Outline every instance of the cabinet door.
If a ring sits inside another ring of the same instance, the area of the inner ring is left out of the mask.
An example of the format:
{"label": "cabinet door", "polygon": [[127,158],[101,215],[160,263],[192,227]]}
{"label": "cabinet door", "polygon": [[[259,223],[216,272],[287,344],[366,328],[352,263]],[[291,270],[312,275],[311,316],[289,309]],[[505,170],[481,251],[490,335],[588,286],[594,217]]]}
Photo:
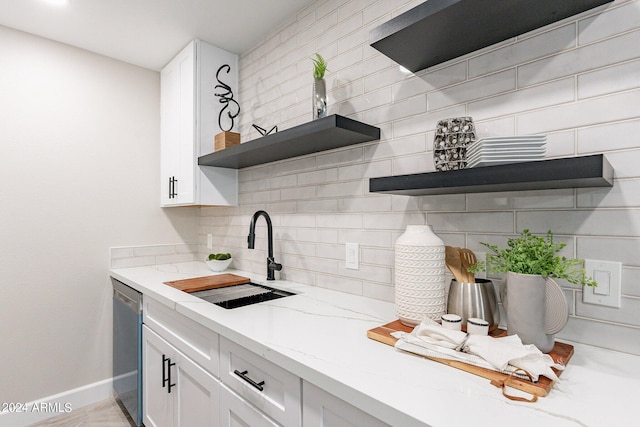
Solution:
{"label": "cabinet door", "polygon": [[162,206],[182,205],[195,203],[195,197],[194,190],[195,186],[194,177],[196,168],[195,159],[195,100],[194,96],[195,80],[195,44],[191,43],[172,60],[161,72],[161,200]]}
{"label": "cabinet door", "polygon": [[264,414],[256,409],[250,404],[225,386],[221,384],[220,391],[220,427],[278,427],[280,426]]}
{"label": "cabinet door", "polygon": [[178,393],[173,397],[176,399],[175,426],[182,427],[219,427],[219,382],[212,376],[181,353],[176,362],[176,382],[178,386]]}
{"label": "cabinet door", "polygon": [[148,427],[219,427],[219,382],[211,375],[145,325],[143,329],[143,398],[144,424]]}
{"label": "cabinet door", "polygon": [[342,400],[330,394],[310,383],[303,381],[303,427],[360,427],[364,426],[371,427],[388,427],[390,426]]}
{"label": "cabinet door", "polygon": [[166,370],[167,366],[166,358],[175,359],[175,354],[174,349],[167,343],[150,330],[147,326],[143,326],[143,421],[146,427],[164,427],[173,425],[173,403],[172,399],[175,392],[173,388],[171,394],[167,392],[167,386],[166,382],[167,374]]}

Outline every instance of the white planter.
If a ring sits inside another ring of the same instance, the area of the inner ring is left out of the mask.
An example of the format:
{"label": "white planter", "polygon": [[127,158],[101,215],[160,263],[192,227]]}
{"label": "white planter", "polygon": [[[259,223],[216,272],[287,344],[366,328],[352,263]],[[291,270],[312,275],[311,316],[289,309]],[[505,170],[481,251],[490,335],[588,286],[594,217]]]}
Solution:
{"label": "white planter", "polygon": [[444,242],[435,234],[430,226],[423,226],[409,225],[404,234],[398,238],[395,244],[395,289],[396,313],[402,323],[408,326],[415,326],[427,317],[437,322],[446,309],[445,292],[445,249]]}

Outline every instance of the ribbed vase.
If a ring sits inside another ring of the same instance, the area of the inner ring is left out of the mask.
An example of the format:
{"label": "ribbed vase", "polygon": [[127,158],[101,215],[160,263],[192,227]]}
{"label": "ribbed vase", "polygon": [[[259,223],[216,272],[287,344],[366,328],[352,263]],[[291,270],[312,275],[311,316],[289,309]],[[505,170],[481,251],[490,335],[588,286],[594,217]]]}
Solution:
{"label": "ribbed vase", "polygon": [[396,313],[401,322],[408,326],[415,326],[427,317],[433,320],[439,320],[446,308],[445,293],[445,249],[444,242],[435,234],[430,226],[409,225],[404,234],[398,238],[395,244],[395,291]]}

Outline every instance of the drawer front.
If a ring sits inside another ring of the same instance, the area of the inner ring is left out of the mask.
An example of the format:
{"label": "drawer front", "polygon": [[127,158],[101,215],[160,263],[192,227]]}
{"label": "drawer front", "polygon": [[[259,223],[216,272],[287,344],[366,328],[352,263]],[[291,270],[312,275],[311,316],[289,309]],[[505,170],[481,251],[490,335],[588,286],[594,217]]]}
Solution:
{"label": "drawer front", "polygon": [[214,376],[219,377],[219,338],[218,334],[162,304],[143,295],[143,322],[150,328]]}
{"label": "drawer front", "polygon": [[281,427],[268,417],[256,409],[250,404],[232,391],[222,384],[220,395],[220,408],[219,415],[220,419],[219,426],[240,426],[263,427]]}
{"label": "drawer front", "polygon": [[220,378],[222,382],[234,391],[284,427],[297,427],[301,425],[301,382],[300,378],[244,348],[221,336],[220,341]]}
{"label": "drawer front", "polygon": [[373,427],[391,427],[388,425],[344,401],[332,395],[310,383],[303,381],[303,427],[358,427],[362,426]]}

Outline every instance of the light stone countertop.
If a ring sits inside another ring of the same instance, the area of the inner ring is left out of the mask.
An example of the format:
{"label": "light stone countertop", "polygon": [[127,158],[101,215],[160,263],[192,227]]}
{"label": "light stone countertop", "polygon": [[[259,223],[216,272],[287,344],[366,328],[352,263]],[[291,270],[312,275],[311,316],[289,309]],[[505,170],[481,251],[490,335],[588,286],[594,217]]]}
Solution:
{"label": "light stone countertop", "polygon": [[600,427],[634,425],[640,420],[637,395],[640,385],[640,356],[574,343],[575,353],[553,390],[535,403],[516,402],[507,399],[488,380],[424,358],[396,350],[392,347],[367,338],[368,330],[396,319],[394,304],[362,297],[282,280],[266,282],[265,278],[241,271],[229,270],[224,272],[249,277],[255,282],[295,292],[297,295],[230,310],[209,303],[163,284],[165,282],[215,274],[202,262],[185,263],[115,269],[111,270],[111,276],[164,304],[321,388],[391,425],[400,427],[423,426],[443,427],[458,426],[587,426]]}

